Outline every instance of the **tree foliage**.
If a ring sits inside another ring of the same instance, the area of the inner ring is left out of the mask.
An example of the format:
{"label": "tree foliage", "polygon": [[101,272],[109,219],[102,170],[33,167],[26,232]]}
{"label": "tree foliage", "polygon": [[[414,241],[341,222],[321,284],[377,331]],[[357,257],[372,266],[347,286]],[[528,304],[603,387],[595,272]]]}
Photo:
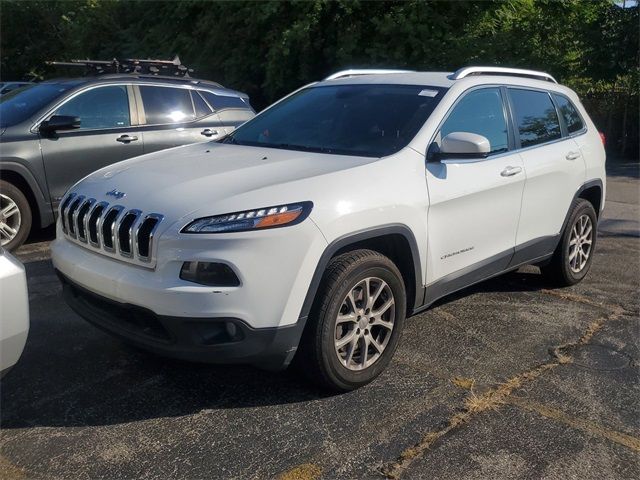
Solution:
{"label": "tree foliage", "polygon": [[[260,108],[298,87],[344,67],[399,67],[420,70],[453,70],[468,64],[500,65],[546,70],[593,102],[602,123],[620,123],[626,114],[626,132],[619,132],[618,144],[634,130],[637,145],[638,116],[637,101],[639,72],[638,5],[624,9],[609,0],[399,1],[373,2],[349,0],[207,2],[200,0],[164,1],[84,0],[21,1],[5,0],[0,4],[1,38],[1,73],[3,78],[48,77],[57,74],[43,63],[51,59],[132,57],[171,58],[175,53],[199,75],[247,92],[256,106]],[[631,112],[612,112],[623,107],[631,102]]]}

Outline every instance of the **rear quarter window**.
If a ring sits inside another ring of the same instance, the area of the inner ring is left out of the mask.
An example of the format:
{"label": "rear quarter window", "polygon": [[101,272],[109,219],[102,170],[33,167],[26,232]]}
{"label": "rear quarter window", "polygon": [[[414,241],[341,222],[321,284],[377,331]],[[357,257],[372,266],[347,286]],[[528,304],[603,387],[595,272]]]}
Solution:
{"label": "rear quarter window", "polygon": [[199,91],[205,99],[214,110],[220,110],[230,108],[235,108],[248,109],[249,107],[240,97],[234,96],[227,96],[215,94],[211,92],[205,91]]}
{"label": "rear quarter window", "polygon": [[195,110],[196,118],[201,118],[208,115],[212,113],[212,111],[208,104],[204,100],[200,94],[196,91],[191,92]]}
{"label": "rear quarter window", "polygon": [[584,129],[585,127],[584,123],[576,108],[570,100],[562,95],[554,94],[554,98],[558,107],[558,109],[565,123],[567,130],[570,134],[578,132]]}
{"label": "rear quarter window", "polygon": [[542,91],[510,88],[509,91],[514,111],[516,127],[518,131],[521,145],[522,148],[537,145],[561,138],[562,134],[558,117],[556,110],[549,93]]}

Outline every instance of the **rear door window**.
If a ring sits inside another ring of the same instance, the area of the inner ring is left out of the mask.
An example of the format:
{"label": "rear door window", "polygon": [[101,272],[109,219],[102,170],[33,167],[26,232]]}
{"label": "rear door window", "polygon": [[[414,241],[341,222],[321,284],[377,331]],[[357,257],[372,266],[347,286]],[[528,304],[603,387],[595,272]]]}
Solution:
{"label": "rear door window", "polygon": [[220,110],[228,108],[236,108],[247,109],[248,107],[246,103],[239,97],[235,96],[228,96],[215,94],[211,92],[205,91],[200,92],[209,104],[215,110]]}
{"label": "rear door window", "polygon": [[567,130],[570,134],[573,133],[578,132],[584,129],[584,124],[581,117],[576,108],[571,102],[570,100],[562,95],[554,94],[554,98],[558,106],[558,109],[566,125]]}
{"label": "rear door window", "polygon": [[191,121],[196,118],[189,89],[167,87],[147,86],[139,86],[146,117],[146,123],[151,125],[158,124],[182,123]]}
{"label": "rear door window", "polygon": [[558,117],[555,107],[548,92],[531,90],[510,88],[509,91],[514,110],[516,127],[518,131],[522,148],[537,145],[561,138],[562,134]]}

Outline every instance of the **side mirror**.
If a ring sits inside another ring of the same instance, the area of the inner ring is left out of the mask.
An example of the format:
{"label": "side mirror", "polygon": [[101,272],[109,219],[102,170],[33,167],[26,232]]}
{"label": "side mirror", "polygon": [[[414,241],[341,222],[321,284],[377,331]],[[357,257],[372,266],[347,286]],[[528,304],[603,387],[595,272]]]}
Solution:
{"label": "side mirror", "polygon": [[485,136],[467,132],[453,132],[443,137],[439,151],[435,154],[436,160],[457,159],[463,160],[466,159],[482,159],[487,157],[492,149],[489,141]]}
{"label": "side mirror", "polygon": [[41,123],[40,127],[40,131],[47,133],[54,132],[60,130],[65,130],[78,129],[81,125],[81,121],[79,117],[75,116],[58,115],[54,115],[48,120]]}

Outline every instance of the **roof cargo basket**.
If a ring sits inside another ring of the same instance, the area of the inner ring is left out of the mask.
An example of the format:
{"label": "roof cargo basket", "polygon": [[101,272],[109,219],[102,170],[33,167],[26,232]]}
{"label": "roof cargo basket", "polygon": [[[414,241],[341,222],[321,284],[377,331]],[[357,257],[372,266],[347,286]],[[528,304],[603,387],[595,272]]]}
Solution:
{"label": "roof cargo basket", "polygon": [[177,54],[173,60],[141,59],[127,59],[97,60],[72,60],[68,62],[50,61],[45,63],[49,65],[65,67],[83,67],[86,75],[119,74],[126,73],[132,74],[155,75],[185,77],[189,77],[193,70],[182,64]]}

